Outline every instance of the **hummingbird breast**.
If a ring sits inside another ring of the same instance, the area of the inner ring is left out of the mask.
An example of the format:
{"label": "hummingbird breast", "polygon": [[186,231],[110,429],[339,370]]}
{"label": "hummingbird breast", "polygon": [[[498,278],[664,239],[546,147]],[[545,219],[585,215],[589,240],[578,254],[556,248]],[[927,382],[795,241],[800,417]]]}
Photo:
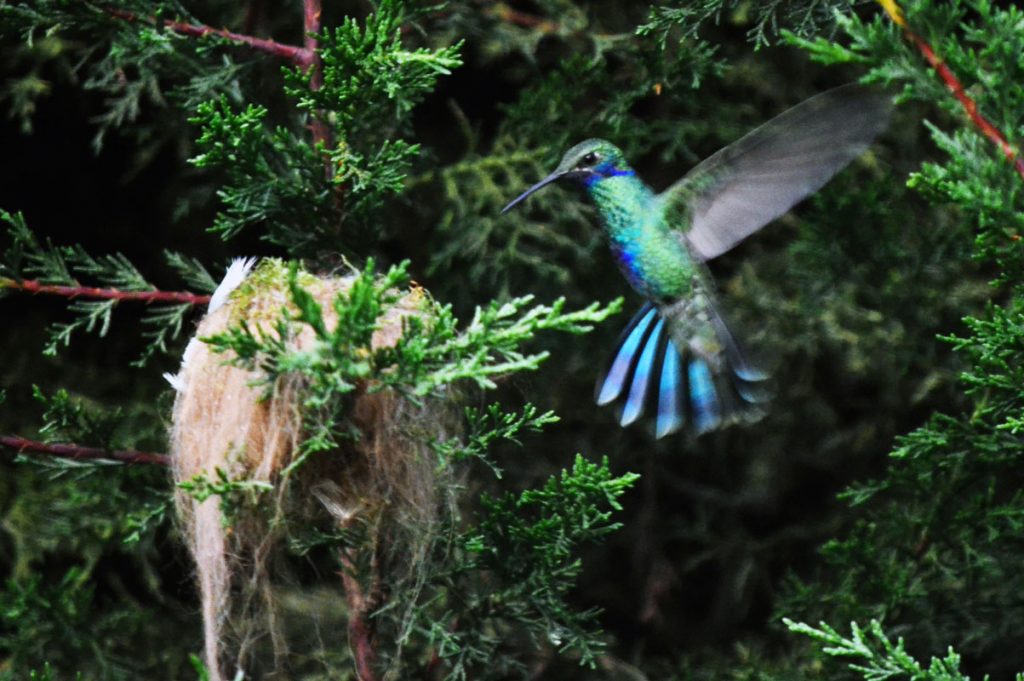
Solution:
{"label": "hummingbird breast", "polygon": [[655,302],[662,303],[691,295],[694,288],[694,279],[698,274],[691,258],[674,234],[667,230],[648,226],[618,234],[609,233],[611,250],[622,272],[633,288],[646,298]]}
{"label": "hummingbird breast", "polygon": [[633,174],[605,178],[587,187],[598,209],[613,254],[623,274],[637,292],[652,301],[662,303],[688,295],[692,290],[692,280],[698,273],[693,260],[680,239],[665,223],[661,210],[652,191]]}

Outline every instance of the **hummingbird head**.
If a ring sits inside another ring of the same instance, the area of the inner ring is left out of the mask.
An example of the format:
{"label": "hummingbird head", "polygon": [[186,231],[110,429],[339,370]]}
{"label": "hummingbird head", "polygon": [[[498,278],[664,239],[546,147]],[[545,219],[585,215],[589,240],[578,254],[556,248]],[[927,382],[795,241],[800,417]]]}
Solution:
{"label": "hummingbird head", "polygon": [[589,139],[574,146],[566,152],[555,171],[510,202],[502,211],[503,214],[544,186],[559,180],[570,180],[588,188],[603,179],[611,177],[635,174],[625,161],[622,152],[614,145],[602,139]]}

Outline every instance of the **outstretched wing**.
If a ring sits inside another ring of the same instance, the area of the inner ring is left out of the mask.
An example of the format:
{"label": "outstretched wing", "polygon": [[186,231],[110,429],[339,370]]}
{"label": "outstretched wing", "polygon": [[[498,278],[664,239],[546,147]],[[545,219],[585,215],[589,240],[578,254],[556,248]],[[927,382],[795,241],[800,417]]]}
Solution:
{"label": "outstretched wing", "polygon": [[691,224],[685,236],[692,251],[700,258],[709,260],[723,253],[821,187],[836,173],[860,154],[886,126],[893,105],[889,96],[854,85],[846,85],[820,94],[786,111],[707,159],[658,196],[672,225]]}

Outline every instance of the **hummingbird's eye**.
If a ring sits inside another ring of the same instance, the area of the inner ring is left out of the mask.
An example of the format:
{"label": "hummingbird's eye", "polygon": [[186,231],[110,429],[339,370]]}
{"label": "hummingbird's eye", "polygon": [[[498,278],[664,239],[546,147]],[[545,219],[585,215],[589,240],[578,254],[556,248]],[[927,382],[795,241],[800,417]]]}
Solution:
{"label": "hummingbird's eye", "polygon": [[594,152],[590,152],[582,157],[581,161],[581,165],[588,166],[592,166],[596,164],[600,159],[599,153]]}

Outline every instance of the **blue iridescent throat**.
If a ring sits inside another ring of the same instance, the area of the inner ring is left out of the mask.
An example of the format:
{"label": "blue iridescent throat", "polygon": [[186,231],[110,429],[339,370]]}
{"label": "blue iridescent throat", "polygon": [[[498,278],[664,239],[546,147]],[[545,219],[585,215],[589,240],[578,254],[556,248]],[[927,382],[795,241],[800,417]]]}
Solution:
{"label": "blue iridescent throat", "polygon": [[615,166],[613,162],[609,160],[604,162],[599,165],[594,167],[594,172],[585,176],[584,182],[587,187],[591,187],[597,182],[606,178],[624,176],[630,177],[635,176],[635,171],[629,168],[625,169],[620,169]]}

